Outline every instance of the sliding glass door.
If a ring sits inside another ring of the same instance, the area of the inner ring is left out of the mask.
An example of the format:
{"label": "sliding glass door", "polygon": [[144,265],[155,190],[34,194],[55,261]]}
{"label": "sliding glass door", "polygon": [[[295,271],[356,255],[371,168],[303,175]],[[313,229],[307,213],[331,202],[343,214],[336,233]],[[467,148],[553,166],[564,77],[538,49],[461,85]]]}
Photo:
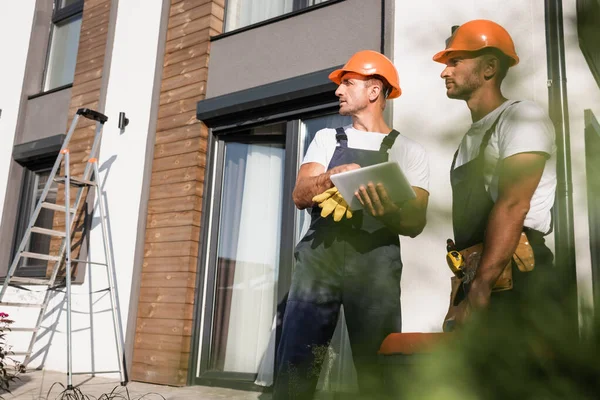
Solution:
{"label": "sliding glass door", "polygon": [[[299,167],[309,145],[317,132],[326,127],[334,128],[352,123],[349,118],[330,113],[321,113],[236,132],[228,132],[212,135],[209,158],[211,172],[208,179],[204,209],[202,247],[202,280],[198,311],[198,334],[196,382],[239,387],[271,386],[274,378],[274,364],[278,330],[277,325],[278,312],[281,314],[294,267],[293,250],[306,231],[310,221],[309,212],[296,210],[291,196]],[[325,366],[319,388],[323,390],[346,389],[348,382],[353,382],[353,370],[345,327],[340,323],[332,342],[333,362]]]}
{"label": "sliding glass door", "polygon": [[276,300],[275,295],[277,284],[283,182],[284,148],[282,143],[240,143],[234,141],[225,143],[225,158],[222,188],[216,270],[215,301],[210,370],[229,372],[256,373],[260,362],[267,348]]}
{"label": "sliding glass door", "polygon": [[202,247],[209,253],[206,259],[206,289],[204,299],[201,355],[199,365],[199,375],[216,379],[254,381],[259,368],[274,345],[270,343],[277,299],[282,220],[284,171],[285,167],[285,144],[282,125],[278,124],[228,135],[216,136],[213,145],[215,162],[210,203],[210,215],[203,221],[211,226],[205,238],[207,244]]}

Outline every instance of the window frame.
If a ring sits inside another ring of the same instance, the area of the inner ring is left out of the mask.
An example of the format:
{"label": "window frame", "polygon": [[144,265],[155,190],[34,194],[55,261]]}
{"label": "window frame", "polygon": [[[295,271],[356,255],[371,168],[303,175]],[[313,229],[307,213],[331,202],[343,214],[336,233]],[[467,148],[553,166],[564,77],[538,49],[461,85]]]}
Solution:
{"label": "window frame", "polygon": [[[328,0],[321,3],[310,6],[306,6],[302,7],[302,4],[306,4],[309,0],[293,0],[293,11],[264,20],[229,31],[226,31],[226,26],[225,22],[227,18],[227,11],[229,0],[226,0],[224,10],[223,33],[209,37],[211,41],[219,40],[223,38],[243,32],[274,23],[322,8],[336,4],[346,0]],[[295,8],[300,7],[302,8]]]}
{"label": "window frame", "polygon": [[576,0],[577,30],[579,46],[591,72],[599,88],[600,86],[600,43],[597,39],[600,32],[598,25],[600,21],[600,3],[595,0]]}
{"label": "window frame", "polygon": [[263,387],[255,385],[251,376],[207,371],[211,336],[206,334],[206,329],[212,329],[212,315],[206,311],[209,301],[207,292],[214,283],[206,279],[211,266],[208,260],[212,235],[213,216],[220,208],[213,195],[218,176],[218,166],[224,161],[218,159],[217,146],[218,139],[231,135],[243,135],[256,127],[278,123],[285,123],[284,203],[282,207],[282,221],[286,221],[287,225],[282,225],[282,235],[277,293],[277,302],[281,301],[290,288],[296,233],[296,209],[291,198],[301,157],[298,153],[301,138],[302,120],[337,113],[339,109],[339,100],[334,93],[336,85],[327,78],[333,67],[304,75],[222,96],[203,100],[197,103],[196,114],[197,119],[203,121],[209,129],[207,142],[206,169],[202,199],[200,243],[197,259],[196,287],[191,342],[191,355],[189,359],[187,381],[189,385],[211,385],[258,391],[265,391]]}
{"label": "window frame", "polygon": [[52,19],[52,24],[58,24],[78,14],[83,13],[84,4],[84,0],[79,0],[71,4],[64,7],[59,7],[60,0],[54,0],[54,11]]}
{"label": "window frame", "polygon": [[64,7],[59,6],[61,0],[54,0],[54,8],[51,22],[51,26],[48,38],[48,43],[46,49],[46,59],[45,59],[40,91],[35,97],[72,87],[73,83],[72,82],[52,88],[46,89],[46,85],[48,77],[48,71],[50,64],[50,57],[52,49],[52,43],[56,26],[68,22],[68,20],[73,18],[83,13],[84,5],[84,0],[80,0]]}
{"label": "window frame", "polygon": [[[15,234],[13,238],[13,245],[11,251],[11,262],[14,260],[19,246],[28,226],[31,216],[36,204],[34,201],[37,189],[34,185],[36,181],[36,176],[42,172],[49,172],[54,164],[49,161],[32,165],[24,168],[24,173],[20,190],[19,203],[16,220],[15,228]],[[33,273],[36,271],[28,271],[18,267],[15,271],[15,276],[34,278],[46,278],[47,267],[37,273]]]}
{"label": "window frame", "polygon": [[[287,113],[276,118],[253,121],[247,125],[234,127],[229,126],[221,129],[210,128],[207,151],[207,174],[204,186],[201,227],[201,246],[198,259],[197,296],[192,342],[188,383],[195,385],[212,385],[257,391],[268,390],[254,384],[257,374],[214,371],[210,369],[210,354],[212,342],[214,304],[215,296],[217,247],[219,238],[219,215],[222,191],[221,184],[224,172],[224,152],[226,143],[232,141],[252,142],[273,141],[279,137],[284,144],[285,153],[283,189],[282,222],[280,244],[279,269],[276,291],[278,305],[288,292],[291,285],[296,234],[296,208],[291,197],[302,155],[298,154],[300,147],[302,120],[338,113],[338,103],[334,102],[315,107],[308,104],[292,113]],[[284,123],[283,135],[250,135],[253,128],[278,123]]]}
{"label": "window frame", "polygon": [[[31,217],[31,213],[33,209],[26,214],[24,209],[25,205],[31,204],[31,195],[35,190],[31,186],[35,181],[35,174],[41,171],[51,169],[55,163],[65,138],[64,133],[30,142],[20,144],[13,146],[12,158],[20,165],[23,170],[23,174],[19,190],[19,197],[18,208],[15,218],[15,228],[12,240],[12,246],[10,250],[11,257],[9,262],[12,263]],[[45,271],[43,276],[27,276],[46,278]],[[19,275],[18,268],[14,275]],[[5,273],[2,278],[7,277]]]}
{"label": "window frame", "polygon": [[594,303],[594,309],[600,309],[600,228],[598,224],[600,220],[600,208],[599,204],[600,185],[594,178],[600,170],[600,156],[598,152],[600,149],[600,124],[590,109],[584,111],[585,162],[587,186],[588,211],[589,241],[591,259],[592,279]]}
{"label": "window frame", "polygon": [[[259,386],[254,385],[257,374],[217,371],[210,369],[211,350],[214,325],[215,297],[216,293],[215,286],[217,281],[216,270],[221,215],[220,214],[223,189],[225,150],[227,143],[233,142],[244,143],[283,143],[286,156],[284,163],[284,185],[283,189],[285,193],[288,176],[287,163],[287,154],[285,128],[283,135],[270,135],[252,134],[252,129],[234,130],[218,135],[210,134],[209,146],[211,155],[207,164],[212,166],[210,173],[209,184],[210,190],[204,199],[211,199],[204,202],[202,216],[202,241],[205,245],[200,258],[202,267],[202,282],[206,281],[206,291],[202,290],[203,307],[201,309],[204,315],[204,326],[199,326],[198,336],[194,338],[195,343],[202,339],[201,357],[195,353],[193,358],[197,359],[197,366],[194,370],[193,380],[195,384],[211,384],[216,381],[226,382],[237,387],[248,390],[260,390]],[[282,233],[280,241],[280,264],[284,251],[285,233],[287,221],[282,218]],[[283,274],[280,267],[277,282],[277,299],[280,300],[279,281]],[[287,211],[288,205],[284,195],[282,208]],[[209,207],[206,215],[204,209],[205,205]]]}

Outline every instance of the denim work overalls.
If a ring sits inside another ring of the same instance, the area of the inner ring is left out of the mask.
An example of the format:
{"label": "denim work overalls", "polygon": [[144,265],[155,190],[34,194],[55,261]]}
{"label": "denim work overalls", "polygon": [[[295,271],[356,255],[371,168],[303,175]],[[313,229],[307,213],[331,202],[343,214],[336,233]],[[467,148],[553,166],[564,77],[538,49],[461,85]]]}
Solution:
{"label": "denim work overalls", "polygon": [[[456,249],[461,250],[484,241],[489,216],[494,206],[494,202],[486,189],[484,172],[485,168],[485,149],[503,113],[514,104],[519,102],[515,102],[502,111],[493,124],[484,134],[477,157],[455,169],[455,165],[458,154],[458,149],[454,156],[451,172],[451,182],[453,197],[452,219]],[[551,273],[553,261],[553,255],[545,244],[544,234],[524,226],[524,230],[533,249],[536,264],[534,270],[529,272],[520,272],[513,261],[513,289],[499,292],[492,292],[492,297],[490,301],[490,308],[494,309],[503,307],[507,303],[519,302],[523,296],[533,289],[533,285],[538,286],[535,280],[548,279],[540,275]]]}
{"label": "denim work overalls", "polygon": [[[362,211],[355,212],[352,218],[334,222],[331,216],[322,219],[319,206],[312,208],[310,228],[295,250],[296,263],[284,317],[281,338],[277,355],[277,374],[273,399],[312,399],[323,360],[336,325],[341,304],[343,304],[351,346],[361,392],[370,393],[382,390],[377,363],[377,352],[383,340],[389,333],[401,331],[400,282],[402,267],[398,234],[391,231],[379,220]],[[338,144],[327,169],[346,164],[356,163],[363,167],[388,161],[388,153],[399,133],[394,130],[384,138],[379,151],[372,151],[349,148],[343,128],[338,128],[336,136]]]}

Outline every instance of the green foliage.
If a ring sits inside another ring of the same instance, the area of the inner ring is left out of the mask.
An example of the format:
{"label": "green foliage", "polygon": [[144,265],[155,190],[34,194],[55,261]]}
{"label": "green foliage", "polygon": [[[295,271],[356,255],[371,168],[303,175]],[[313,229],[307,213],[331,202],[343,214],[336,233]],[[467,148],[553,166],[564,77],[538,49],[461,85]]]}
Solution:
{"label": "green foliage", "polygon": [[[9,315],[0,311],[0,393],[10,393],[9,386],[11,382],[18,378],[17,376],[20,370],[20,364],[10,357],[13,353],[10,346],[7,344],[6,337],[7,331],[11,331],[9,326],[15,321],[8,319]],[[0,394],[0,399],[4,399],[3,398]]]}
{"label": "green foliage", "polygon": [[[427,400],[432,399],[454,400],[507,399],[575,399],[580,400],[597,399],[600,391],[600,318],[594,318],[589,310],[585,310],[578,321],[573,292],[569,293],[563,287],[544,297],[532,288],[532,295],[506,307],[474,315],[470,323],[459,332],[451,334],[446,342],[433,352],[405,369],[398,368],[393,378],[400,393],[395,394],[394,398]],[[579,329],[579,322],[585,329]]]}

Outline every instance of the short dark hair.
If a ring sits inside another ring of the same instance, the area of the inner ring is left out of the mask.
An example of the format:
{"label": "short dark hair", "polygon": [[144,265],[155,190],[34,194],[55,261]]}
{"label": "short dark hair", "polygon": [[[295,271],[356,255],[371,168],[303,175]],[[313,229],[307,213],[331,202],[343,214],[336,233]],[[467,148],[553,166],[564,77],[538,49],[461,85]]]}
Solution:
{"label": "short dark hair", "polygon": [[497,76],[499,83],[503,81],[507,74],[508,70],[510,66],[510,60],[508,56],[507,56],[501,51],[499,49],[490,47],[491,48],[485,48],[477,52],[477,56],[484,55],[491,55],[499,60],[499,66]]}
{"label": "short dark hair", "polygon": [[369,76],[369,78],[366,82],[367,86],[371,86],[375,84],[374,80],[381,82],[383,99],[387,100],[392,91],[392,87],[389,84],[385,78],[379,75],[371,75],[373,76]]}

